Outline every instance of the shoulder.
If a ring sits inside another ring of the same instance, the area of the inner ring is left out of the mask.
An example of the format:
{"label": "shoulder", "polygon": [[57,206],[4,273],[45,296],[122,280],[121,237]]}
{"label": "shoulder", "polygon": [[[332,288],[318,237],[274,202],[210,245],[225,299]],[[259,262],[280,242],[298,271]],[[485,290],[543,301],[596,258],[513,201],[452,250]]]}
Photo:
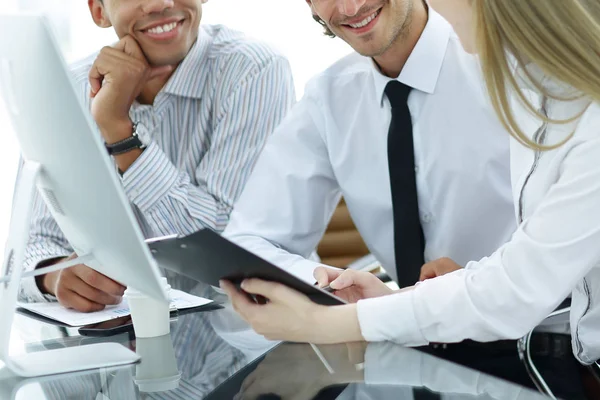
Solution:
{"label": "shoulder", "polygon": [[322,72],[314,76],[307,84],[305,93],[309,96],[317,92],[324,94],[335,92],[343,96],[350,92],[355,93],[362,90],[363,85],[373,86],[373,75],[374,68],[371,60],[356,53],[357,52],[353,52],[337,61]]}
{"label": "shoulder", "polygon": [[239,31],[231,29],[222,25],[203,25],[200,34],[207,35],[210,39],[209,61],[223,69],[232,70],[242,73],[250,71],[262,70],[274,62],[281,62],[288,66],[287,60],[281,53],[272,46],[268,44],[250,37]]}
{"label": "shoulder", "polygon": [[330,79],[337,80],[341,79],[352,78],[365,74],[365,73],[370,74],[373,67],[370,59],[362,56],[355,52],[350,53],[337,61],[315,77],[318,79],[325,80]]}

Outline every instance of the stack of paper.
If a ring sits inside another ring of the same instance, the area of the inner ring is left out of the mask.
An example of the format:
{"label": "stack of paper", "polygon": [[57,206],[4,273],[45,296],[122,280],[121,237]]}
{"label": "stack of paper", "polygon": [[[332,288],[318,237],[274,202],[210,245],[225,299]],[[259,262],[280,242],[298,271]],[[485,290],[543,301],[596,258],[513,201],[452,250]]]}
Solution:
{"label": "stack of paper", "polygon": [[[70,326],[77,327],[90,325],[129,315],[130,311],[125,297],[119,305],[107,306],[104,310],[90,313],[84,313],[65,308],[56,302],[42,303],[19,303],[18,306],[30,311]],[[176,310],[198,307],[212,303],[212,300],[191,295],[187,293],[177,290],[171,290],[171,309]]]}

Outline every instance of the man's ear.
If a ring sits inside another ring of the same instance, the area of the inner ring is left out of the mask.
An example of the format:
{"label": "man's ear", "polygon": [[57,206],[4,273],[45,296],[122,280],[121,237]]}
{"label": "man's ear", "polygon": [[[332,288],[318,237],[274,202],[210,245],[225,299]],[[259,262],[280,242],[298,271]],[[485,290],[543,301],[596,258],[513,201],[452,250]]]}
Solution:
{"label": "man's ear", "polygon": [[96,25],[102,28],[108,28],[112,26],[112,24],[106,14],[105,8],[103,2],[104,0],[88,0],[88,4],[91,15]]}
{"label": "man's ear", "polygon": [[312,0],[305,0],[307,4],[310,8],[313,15],[314,16],[312,17],[317,16],[317,15],[312,3]]}

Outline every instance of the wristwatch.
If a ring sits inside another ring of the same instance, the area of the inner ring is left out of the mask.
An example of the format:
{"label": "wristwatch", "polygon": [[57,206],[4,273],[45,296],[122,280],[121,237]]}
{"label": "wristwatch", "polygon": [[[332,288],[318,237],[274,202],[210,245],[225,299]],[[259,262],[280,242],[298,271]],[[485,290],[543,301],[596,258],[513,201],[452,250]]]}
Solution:
{"label": "wristwatch", "polygon": [[112,144],[104,144],[107,150],[109,155],[113,156],[122,154],[126,153],[135,149],[142,149],[142,150],[146,147],[138,135],[138,131],[139,123],[133,123],[132,135],[125,139]]}

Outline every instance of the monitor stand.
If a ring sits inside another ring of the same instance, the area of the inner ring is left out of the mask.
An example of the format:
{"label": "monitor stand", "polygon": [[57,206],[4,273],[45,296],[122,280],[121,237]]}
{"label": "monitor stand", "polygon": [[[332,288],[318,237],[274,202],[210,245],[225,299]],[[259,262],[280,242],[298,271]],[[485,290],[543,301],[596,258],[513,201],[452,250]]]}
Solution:
{"label": "monitor stand", "polygon": [[33,199],[36,188],[37,179],[42,169],[41,164],[30,161],[25,161],[21,168],[13,202],[13,213],[11,218],[9,235],[0,276],[10,273],[10,278],[7,283],[0,283],[0,360],[18,376],[31,377],[124,365],[138,362],[140,358],[136,353],[117,343],[102,343],[50,350],[11,357],[9,353],[10,336],[16,308],[25,255],[25,250],[29,237],[29,229]]}

